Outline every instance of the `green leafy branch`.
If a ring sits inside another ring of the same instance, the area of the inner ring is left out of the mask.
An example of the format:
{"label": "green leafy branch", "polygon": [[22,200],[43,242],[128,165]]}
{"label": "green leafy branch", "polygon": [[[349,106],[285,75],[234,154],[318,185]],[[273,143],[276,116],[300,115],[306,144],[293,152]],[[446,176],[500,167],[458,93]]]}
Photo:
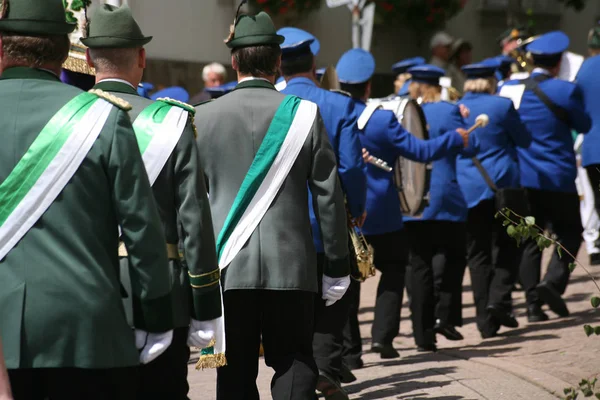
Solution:
{"label": "green leafy branch", "polygon": [[595,388],[598,378],[594,378],[593,380],[582,379],[577,388],[566,388],[563,390],[565,397],[561,397],[561,399],[566,400],[573,400],[577,399],[580,393],[585,397],[590,397],[595,396],[596,399],[600,399],[600,392],[595,392],[596,388]]}
{"label": "green leafy branch", "polygon": [[[506,228],[507,234],[517,242],[517,246],[529,239],[534,240],[541,252],[555,244],[558,255],[562,258],[564,253],[570,257],[572,261],[569,265],[571,273],[579,265],[591,279],[600,294],[600,287],[594,277],[585,266],[578,261],[575,256],[568,251],[562,244],[553,238],[544,234],[544,229],[537,225],[534,217],[530,216],[524,217],[507,208],[504,208],[496,213],[496,218],[503,218],[503,224]],[[600,326],[594,327],[585,324],[584,331],[588,337],[594,334],[600,336]],[[600,306],[600,297],[594,295],[591,299],[591,306],[596,309]]]}

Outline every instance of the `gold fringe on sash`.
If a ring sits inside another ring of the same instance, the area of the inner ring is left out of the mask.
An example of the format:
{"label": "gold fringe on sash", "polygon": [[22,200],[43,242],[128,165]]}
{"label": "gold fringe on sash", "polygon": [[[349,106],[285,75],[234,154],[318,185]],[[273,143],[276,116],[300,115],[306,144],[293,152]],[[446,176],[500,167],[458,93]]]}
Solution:
{"label": "gold fringe on sash", "polygon": [[227,365],[227,362],[225,354],[219,353],[220,354],[215,354],[212,352],[216,343],[217,342],[213,339],[209,344],[207,348],[201,350],[201,354],[198,361],[195,366],[196,370],[215,369]]}

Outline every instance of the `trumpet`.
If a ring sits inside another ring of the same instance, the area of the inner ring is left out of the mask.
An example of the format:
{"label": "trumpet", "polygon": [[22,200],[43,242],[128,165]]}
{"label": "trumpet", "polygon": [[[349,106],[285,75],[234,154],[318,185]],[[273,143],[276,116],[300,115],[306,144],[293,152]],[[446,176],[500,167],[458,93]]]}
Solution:
{"label": "trumpet", "polygon": [[541,36],[537,35],[523,40],[522,39],[518,40],[516,48],[510,51],[509,55],[517,61],[517,65],[519,70],[518,72],[529,72],[533,71],[534,67],[531,58],[525,50],[525,46],[529,44]]}

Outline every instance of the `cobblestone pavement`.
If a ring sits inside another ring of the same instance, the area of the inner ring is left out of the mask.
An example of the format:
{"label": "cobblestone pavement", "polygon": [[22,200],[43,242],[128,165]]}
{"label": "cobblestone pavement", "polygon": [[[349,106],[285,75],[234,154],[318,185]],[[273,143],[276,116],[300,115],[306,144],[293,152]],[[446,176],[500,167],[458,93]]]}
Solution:
{"label": "cobblestone pavement", "polygon": [[[514,294],[516,312],[520,325],[517,329],[502,329],[498,337],[486,340],[481,339],[474,323],[474,308],[468,272],[465,277],[464,290],[464,308],[465,326],[459,329],[466,338],[460,342],[451,342],[438,336],[438,354],[417,353],[411,334],[410,311],[405,303],[402,312],[401,332],[394,342],[401,354],[401,358],[394,360],[382,360],[370,351],[370,329],[373,317],[373,308],[378,276],[363,284],[360,316],[364,347],[365,368],[355,371],[358,381],[345,386],[352,399],[435,399],[442,400],[509,399],[553,399],[562,393],[563,388],[577,384],[581,379],[600,375],[600,336],[587,338],[582,328],[584,324],[600,325],[600,310],[591,309],[590,299],[596,288],[582,268],[578,267],[573,274],[565,298],[571,312],[571,317],[559,319],[549,311],[551,319],[543,323],[528,325],[523,291]],[[192,362],[190,366],[190,399],[215,400],[215,371],[194,371]],[[261,361],[258,383],[262,399],[271,399],[269,388],[272,371]],[[600,281],[600,267],[588,267],[588,258],[583,247],[579,258],[596,279]]]}

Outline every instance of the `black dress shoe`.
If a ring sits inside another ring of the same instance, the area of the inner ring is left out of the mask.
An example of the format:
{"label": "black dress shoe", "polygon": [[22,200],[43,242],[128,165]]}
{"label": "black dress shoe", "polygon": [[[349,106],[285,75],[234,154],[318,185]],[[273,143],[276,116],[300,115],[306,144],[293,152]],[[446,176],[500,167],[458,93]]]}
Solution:
{"label": "black dress shoe", "polygon": [[371,351],[375,353],[379,353],[381,358],[384,359],[388,359],[399,358],[400,354],[395,350],[392,344],[383,344],[375,342],[374,342],[371,347]]}
{"label": "black dress shoe", "polygon": [[463,335],[458,331],[457,331],[455,327],[450,325],[444,325],[436,324],[434,328],[435,332],[442,335],[447,339],[451,341],[459,341],[464,339]]}
{"label": "black dress shoe", "polygon": [[595,266],[600,265],[600,253],[592,253],[594,254],[590,254],[590,265],[594,265]]}
{"label": "black dress shoe", "polygon": [[541,306],[538,304],[529,304],[527,310],[528,322],[532,323],[539,322],[547,321],[549,318],[547,314],[543,312]]}
{"label": "black dress shoe", "polygon": [[343,362],[342,363],[339,373],[339,381],[342,383],[346,384],[351,383],[357,380],[356,376],[352,373],[350,369],[346,364],[347,363]]}
{"label": "black dress shoe", "polygon": [[426,345],[418,346],[417,349],[418,352],[437,352],[437,346],[434,344],[430,344]]}
{"label": "black dress shoe", "polygon": [[334,379],[325,372],[319,371],[319,375],[317,383],[317,390],[322,393],[326,400],[349,400],[349,398],[345,391],[342,388],[339,382],[335,379]]}
{"label": "black dress shoe", "polygon": [[536,286],[536,291],[539,297],[543,302],[547,304],[552,311],[561,317],[569,317],[569,311],[566,305],[559,292],[554,289],[548,282],[542,282]]}
{"label": "black dress shoe", "polygon": [[487,310],[497,321],[500,325],[511,328],[516,328],[520,325],[512,314],[506,311],[503,307],[496,305],[488,305]]}
{"label": "black dress shoe", "polygon": [[353,370],[361,369],[364,367],[364,363],[361,357],[357,357],[348,357],[343,359],[343,363],[352,371]]}

